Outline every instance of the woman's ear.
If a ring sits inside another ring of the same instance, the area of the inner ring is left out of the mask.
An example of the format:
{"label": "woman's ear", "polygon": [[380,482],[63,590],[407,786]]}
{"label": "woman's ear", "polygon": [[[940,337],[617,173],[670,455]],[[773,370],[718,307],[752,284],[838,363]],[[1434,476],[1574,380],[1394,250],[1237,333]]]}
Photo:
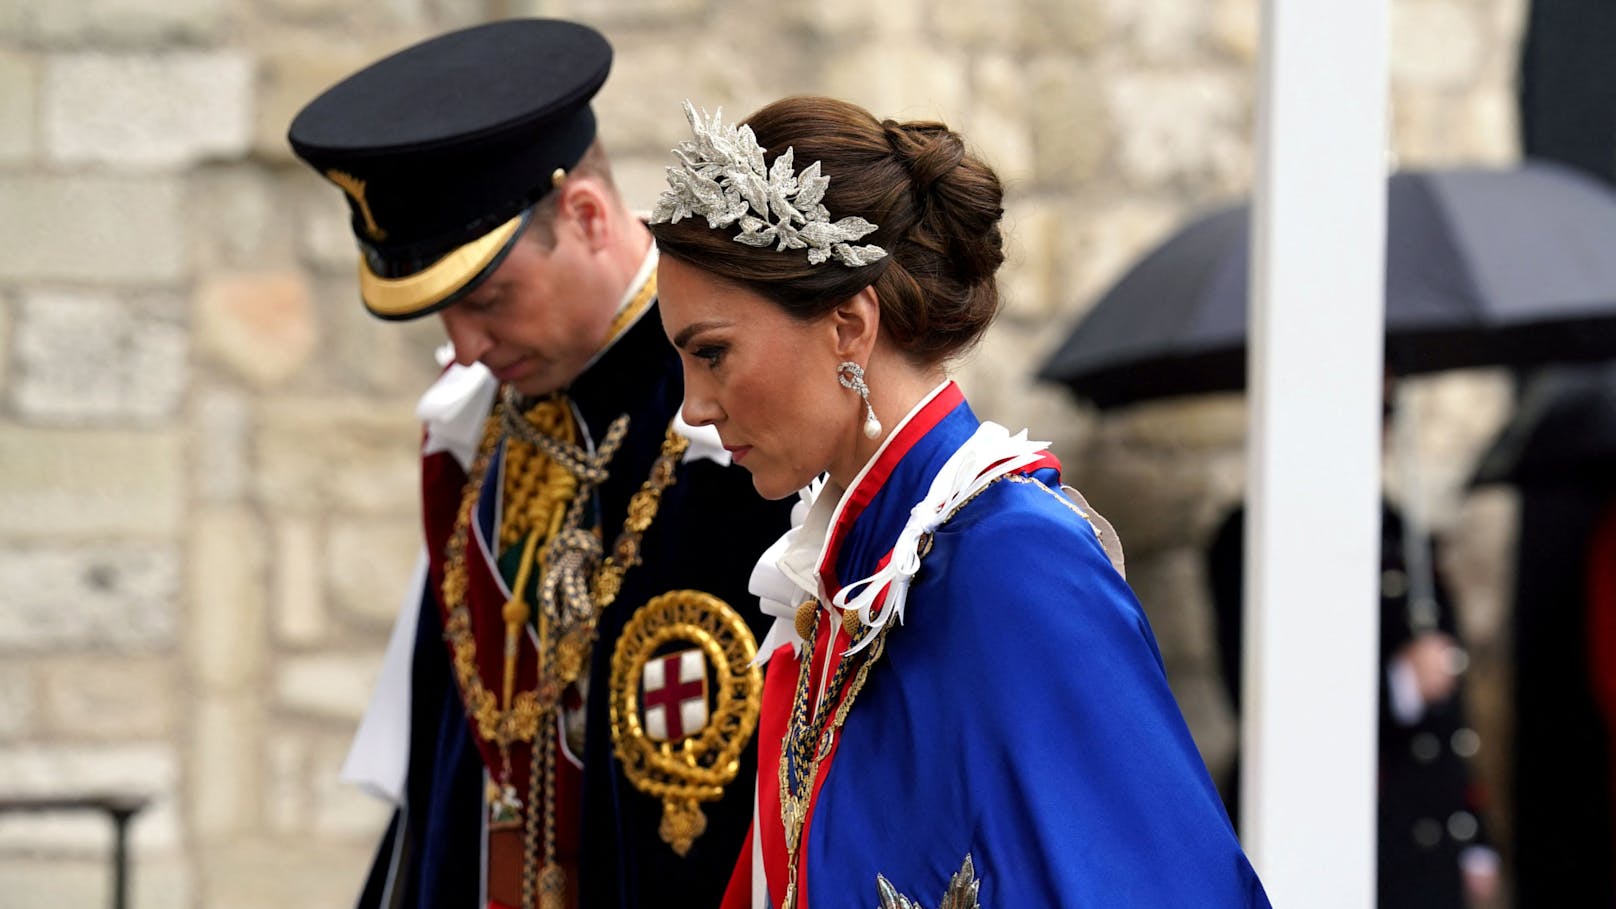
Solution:
{"label": "woman's ear", "polygon": [[835,350],[838,357],[866,364],[875,345],[880,330],[880,305],[874,286],[870,285],[842,301],[829,315],[835,334]]}

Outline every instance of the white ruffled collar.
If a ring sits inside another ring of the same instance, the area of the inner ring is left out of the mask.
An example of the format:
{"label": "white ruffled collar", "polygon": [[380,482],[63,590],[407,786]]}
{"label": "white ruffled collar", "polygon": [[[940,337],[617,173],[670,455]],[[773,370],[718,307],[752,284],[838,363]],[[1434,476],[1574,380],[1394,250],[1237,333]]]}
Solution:
{"label": "white ruffled collar", "polygon": [[[846,490],[823,477],[799,493],[802,500],[793,512],[793,526],[763,554],[750,576],[749,591],[758,597],[761,610],[775,620],[759,648],[757,664],[765,663],[782,644],[790,643],[800,651],[805,642],[797,633],[795,619],[797,604],[816,597],[825,609],[856,610],[864,623],[876,628],[895,618],[901,622],[908,588],[918,568],[920,539],[945,521],[956,505],[999,476],[1020,469],[1040,459],[1048,443],[1028,441],[1024,431],[1013,436],[999,424],[986,422],[953,454],[935,476],[928,492],[911,510],[910,518],[897,538],[888,564],[871,576],[845,586],[832,597],[824,587],[822,567],[830,557],[831,533],[851,501],[850,491],[859,489],[901,429],[953,383],[945,381],[918,402],[891,432]],[[886,601],[879,615],[871,615],[885,590]]]}

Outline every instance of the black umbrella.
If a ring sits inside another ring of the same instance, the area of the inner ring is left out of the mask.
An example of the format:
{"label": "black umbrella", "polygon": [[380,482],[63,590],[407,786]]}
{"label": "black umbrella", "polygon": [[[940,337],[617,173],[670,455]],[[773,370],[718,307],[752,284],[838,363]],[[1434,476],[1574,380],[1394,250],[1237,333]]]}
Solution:
{"label": "black umbrella", "polygon": [[[1580,173],[1551,163],[1528,163],[1510,170],[1460,169],[1395,174],[1388,181],[1386,356],[1388,366],[1400,375],[1482,365],[1525,365],[1616,356],[1616,191]],[[1241,204],[1195,220],[1144,257],[1100,299],[1040,371],[1040,378],[1058,381],[1102,408],[1171,395],[1242,389],[1245,385],[1249,211]]]}
{"label": "black umbrella", "polygon": [[1496,483],[1518,485],[1616,485],[1616,363],[1597,367],[1544,369],[1530,381],[1513,414],[1480,459],[1471,483],[1477,485]]}

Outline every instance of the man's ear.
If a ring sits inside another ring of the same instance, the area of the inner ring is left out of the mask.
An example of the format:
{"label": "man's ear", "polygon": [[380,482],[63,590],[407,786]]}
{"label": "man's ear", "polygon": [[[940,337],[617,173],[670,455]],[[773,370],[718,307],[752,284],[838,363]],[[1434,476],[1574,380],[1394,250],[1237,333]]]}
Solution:
{"label": "man's ear", "polygon": [[870,285],[842,301],[830,312],[830,322],[835,334],[834,343],[836,355],[844,360],[852,360],[862,364],[867,362],[875,345],[880,327],[880,305],[874,286]]}
{"label": "man's ear", "polygon": [[560,195],[557,207],[558,214],[584,241],[591,251],[596,251],[608,245],[613,227],[611,222],[609,201],[599,183],[586,177],[568,179],[559,189]]}

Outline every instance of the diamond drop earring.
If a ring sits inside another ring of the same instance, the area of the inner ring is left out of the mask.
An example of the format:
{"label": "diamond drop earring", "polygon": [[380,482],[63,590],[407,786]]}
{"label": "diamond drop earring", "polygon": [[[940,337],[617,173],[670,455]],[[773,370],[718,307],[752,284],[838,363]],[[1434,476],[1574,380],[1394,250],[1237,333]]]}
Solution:
{"label": "diamond drop earring", "polygon": [[837,366],[837,377],[841,385],[854,391],[861,397],[866,409],[866,418],[863,425],[863,432],[866,437],[873,440],[881,436],[882,426],[869,401],[869,388],[865,381],[863,367],[853,361],[844,361]]}

